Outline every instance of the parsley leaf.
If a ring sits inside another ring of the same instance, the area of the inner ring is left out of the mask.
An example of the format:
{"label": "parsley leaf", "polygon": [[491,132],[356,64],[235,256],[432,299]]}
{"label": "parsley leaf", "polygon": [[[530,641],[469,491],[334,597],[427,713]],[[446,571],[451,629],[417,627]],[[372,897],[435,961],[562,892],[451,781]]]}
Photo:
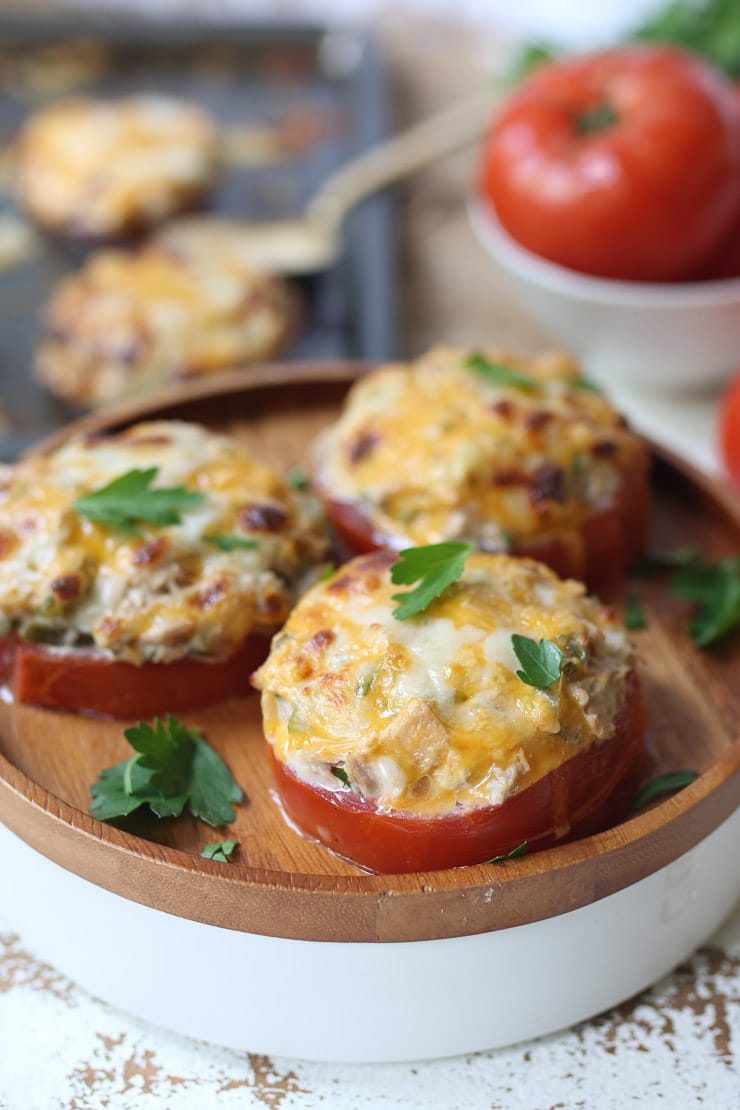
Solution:
{"label": "parsley leaf", "polygon": [[229,840],[218,842],[205,845],[199,855],[203,858],[225,863],[230,862],[232,856],[239,845],[237,841]]}
{"label": "parsley leaf", "polygon": [[241,802],[243,795],[222,760],[195,730],[190,730],[171,714],[165,722],[155,719],[152,725],[143,722],[124,731],[124,735],[137,753],[134,757],[102,771],[91,787],[92,802],[88,811],[95,817],[104,821],[126,816],[146,804],[157,817],[178,817],[187,805],[192,815],[216,826],[235,820],[231,803]]}
{"label": "parsley leaf", "polygon": [[516,673],[522,682],[543,690],[559,679],[563,653],[552,641],[543,638],[538,643],[532,638],[515,633],[511,637],[514,651],[522,667]]}
{"label": "parsley leaf", "polygon": [[73,506],[79,514],[95,522],[117,528],[132,535],[138,535],[135,522],[146,522],[162,525],[179,524],[181,512],[201,504],[205,499],[205,495],[182,487],[150,488],[158,473],[157,467],[145,470],[132,469],[99,489],[76,499]]}
{"label": "parsley leaf", "polygon": [[390,573],[393,584],[419,584],[415,589],[392,595],[392,599],[400,603],[393,611],[393,616],[400,621],[423,611],[453,583],[462,576],[466,558],[473,550],[473,545],[455,541],[402,550],[397,561],[392,564]]}
{"label": "parsley leaf", "polygon": [[297,466],[292,466],[285,475],[285,482],[294,489],[298,491],[305,490],[309,485],[309,478],[303,470]]}
{"label": "parsley leaf", "polygon": [[490,864],[504,862],[525,856],[528,844],[527,839],[505,854],[497,855],[483,862]]}
{"label": "parsley leaf", "polygon": [[329,561],[324,566],[316,582],[323,582],[332,577],[336,569],[334,562]]}
{"label": "parsley leaf", "polygon": [[338,765],[335,765],[330,768],[331,773],[346,786],[350,786],[350,781],[345,769]]}
{"label": "parsley leaf", "polygon": [[600,386],[586,377],[580,376],[569,381],[568,384],[571,388],[582,391],[600,393],[602,392]]}
{"label": "parsley leaf", "polygon": [[624,614],[623,618],[625,627],[629,630],[638,630],[647,627],[647,621],[643,606],[640,597],[634,589],[629,590],[625,601]]}
{"label": "parsley leaf", "polygon": [[465,366],[474,371],[489,383],[505,385],[528,391],[539,389],[539,381],[520,373],[508,366],[492,362],[479,352],[474,352],[465,359]]}
{"label": "parsley leaf", "polygon": [[259,543],[257,540],[233,535],[215,535],[203,535],[202,540],[217,547],[220,551],[229,552],[239,549],[255,549],[259,547]]}
{"label": "parsley leaf", "polygon": [[734,556],[709,565],[700,564],[687,567],[672,578],[672,590],[674,594],[697,604],[698,608],[689,625],[689,631],[698,647],[703,648],[712,644],[740,624],[740,556]]}
{"label": "parsley leaf", "polygon": [[666,794],[672,794],[688,786],[698,778],[698,772],[691,770],[684,770],[666,773],[650,780],[642,786],[631,803],[630,810],[634,812],[642,808],[657,797]]}

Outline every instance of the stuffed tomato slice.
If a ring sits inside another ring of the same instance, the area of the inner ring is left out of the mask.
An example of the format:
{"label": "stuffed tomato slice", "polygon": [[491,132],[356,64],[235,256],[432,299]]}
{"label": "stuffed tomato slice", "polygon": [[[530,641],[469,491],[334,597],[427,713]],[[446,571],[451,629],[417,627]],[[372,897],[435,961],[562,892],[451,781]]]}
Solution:
{"label": "stuffed tomato slice", "polygon": [[646,447],[594,386],[581,377],[575,364],[563,355],[545,355],[529,360],[494,352],[453,351],[442,347],[407,365],[385,366],[362,378],[351,390],[339,421],[317,440],[314,457],[314,480],[338,537],[348,555],[385,547],[395,549],[462,538],[484,551],[507,551],[543,561],[564,577],[576,577],[598,592],[614,592],[646,546],[649,510],[648,455]]}
{"label": "stuffed tomato slice", "polygon": [[48,708],[123,717],[141,717],[199,708],[249,691],[249,674],[266,656],[270,638],[285,619],[305,576],[323,560],[328,544],[318,503],[290,489],[280,477],[253,459],[241,443],[193,424],[160,421],[135,426],[113,434],[72,440],[49,456],[33,456],[0,471],[0,673],[16,701]]}
{"label": "stuffed tomato slice", "polygon": [[640,766],[644,749],[645,711],[631,645],[610,611],[586,596],[582,585],[561,581],[547,568],[530,560],[467,552],[456,580],[443,558],[461,559],[460,544],[422,548],[444,586],[422,611],[408,612],[435,584],[422,576],[411,600],[392,583],[412,580],[395,569],[407,562],[383,551],[355,559],[300,601],[254,680],[262,692],[263,714],[277,792],[288,818],[308,836],[364,868],[388,873],[438,869],[484,862],[525,846],[528,852],[607,826],[624,815],[627,790]]}

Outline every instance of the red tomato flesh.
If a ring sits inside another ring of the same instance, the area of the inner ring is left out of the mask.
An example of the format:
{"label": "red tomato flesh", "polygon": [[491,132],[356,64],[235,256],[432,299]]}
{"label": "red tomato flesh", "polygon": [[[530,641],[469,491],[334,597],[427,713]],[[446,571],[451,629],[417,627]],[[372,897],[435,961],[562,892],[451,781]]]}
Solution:
{"label": "red tomato flesh", "polygon": [[719,435],[721,455],[728,475],[736,488],[740,491],[740,373],[731,382],[721,401],[719,416]]}
{"label": "red tomato flesh", "polygon": [[264,636],[249,637],[241,648],[228,659],[212,663],[190,656],[170,663],[147,663],[139,666],[123,661],[110,660],[92,650],[63,650],[27,643],[14,636],[0,638],[0,680],[7,682],[17,702],[48,708],[119,718],[143,718],[173,712],[203,708],[232,696],[250,693],[249,675],[266,659],[271,640]]}
{"label": "red tomato flesh", "polygon": [[689,280],[718,251],[740,213],[740,130],[737,126],[737,95],[732,83],[700,58],[674,47],[635,45],[545,65],[517,87],[493,123],[483,147],[479,186],[509,233],[529,250],[565,267],[608,278],[647,281]]}
{"label": "red tomato flesh", "polygon": [[635,672],[628,673],[626,696],[612,737],[600,743],[594,743],[521,792],[510,797],[503,803],[429,818],[408,813],[382,811],[348,789],[329,790],[303,782],[270,751],[276,787],[287,816],[305,833],[341,856],[377,873],[398,873],[435,870],[484,862],[496,855],[504,855],[526,840],[528,853],[575,835],[590,833],[623,817],[627,798],[619,798],[617,806],[611,804],[642,763],[644,751],[645,709],[639,681]]}

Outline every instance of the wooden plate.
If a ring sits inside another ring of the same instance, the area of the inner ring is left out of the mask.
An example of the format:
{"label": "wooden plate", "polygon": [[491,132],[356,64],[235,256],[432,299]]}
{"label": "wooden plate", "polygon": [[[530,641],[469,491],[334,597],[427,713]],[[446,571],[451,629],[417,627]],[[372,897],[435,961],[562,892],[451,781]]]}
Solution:
{"label": "wooden plate", "polygon": [[[650,718],[649,738],[655,773],[687,767],[702,772],[698,780],[679,794],[605,833],[499,866],[484,865],[425,874],[382,876],[365,874],[289,828],[273,800],[257,696],[229,701],[208,711],[186,715],[224,757],[248,797],[227,834],[240,842],[239,862],[226,865],[200,859],[200,848],[220,834],[188,817],[171,822],[132,818],[124,831],[88,817],[89,787],[99,771],[129,754],[120,724],[2,703],[0,707],[0,819],[27,844],[70,871],[128,899],[195,921],[266,936],[327,941],[408,941],[471,935],[542,920],[591,904],[652,874],[694,847],[735,811],[740,795],[740,648],[736,636],[711,652],[697,652],[685,632],[687,607],[668,595],[665,580],[642,579],[638,586],[648,614],[648,628],[637,635]],[[301,462],[315,433],[334,417],[350,384],[366,367],[355,364],[309,364],[230,374],[84,420],[40,446],[48,451],[69,433],[118,427],[136,420],[165,417],[199,421],[244,438],[259,457],[280,468]],[[732,497],[678,461],[657,452],[653,546],[658,550],[699,541],[711,558],[740,550],[740,508]]]}

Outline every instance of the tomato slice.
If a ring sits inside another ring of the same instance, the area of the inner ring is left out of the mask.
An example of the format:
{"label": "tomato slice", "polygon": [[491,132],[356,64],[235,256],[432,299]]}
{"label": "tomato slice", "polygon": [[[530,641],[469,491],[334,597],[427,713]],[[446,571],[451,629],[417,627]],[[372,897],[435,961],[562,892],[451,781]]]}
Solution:
{"label": "tomato slice", "polygon": [[626,787],[634,781],[642,763],[646,717],[640,683],[635,672],[628,673],[626,695],[612,738],[589,746],[532,785],[498,805],[431,817],[381,810],[347,789],[330,790],[302,782],[270,749],[276,786],[286,814],[301,830],[341,856],[375,872],[394,873],[435,870],[484,862],[494,856],[507,853],[526,840],[528,852],[551,845],[569,836],[589,834],[624,817],[629,796]]}
{"label": "tomato slice", "polygon": [[143,718],[166,713],[203,708],[232,696],[250,693],[249,675],[266,659],[271,639],[265,636],[250,636],[239,650],[226,660],[214,662],[188,657],[169,663],[147,663],[139,666],[123,661],[111,660],[92,650],[58,649],[27,643],[14,636],[0,638],[0,680],[7,682],[16,701],[48,708],[120,718]]}
{"label": "tomato slice", "polygon": [[[649,520],[649,491],[646,471],[641,465],[623,473],[621,485],[609,504],[590,513],[577,525],[547,537],[517,541],[511,549],[511,554],[533,558],[546,564],[562,577],[571,577],[585,582],[589,589],[608,597],[618,592],[629,569],[644,551],[647,544]],[[407,546],[390,540],[380,532],[355,504],[334,499],[325,492],[324,501],[327,515],[347,556],[384,548]]]}

